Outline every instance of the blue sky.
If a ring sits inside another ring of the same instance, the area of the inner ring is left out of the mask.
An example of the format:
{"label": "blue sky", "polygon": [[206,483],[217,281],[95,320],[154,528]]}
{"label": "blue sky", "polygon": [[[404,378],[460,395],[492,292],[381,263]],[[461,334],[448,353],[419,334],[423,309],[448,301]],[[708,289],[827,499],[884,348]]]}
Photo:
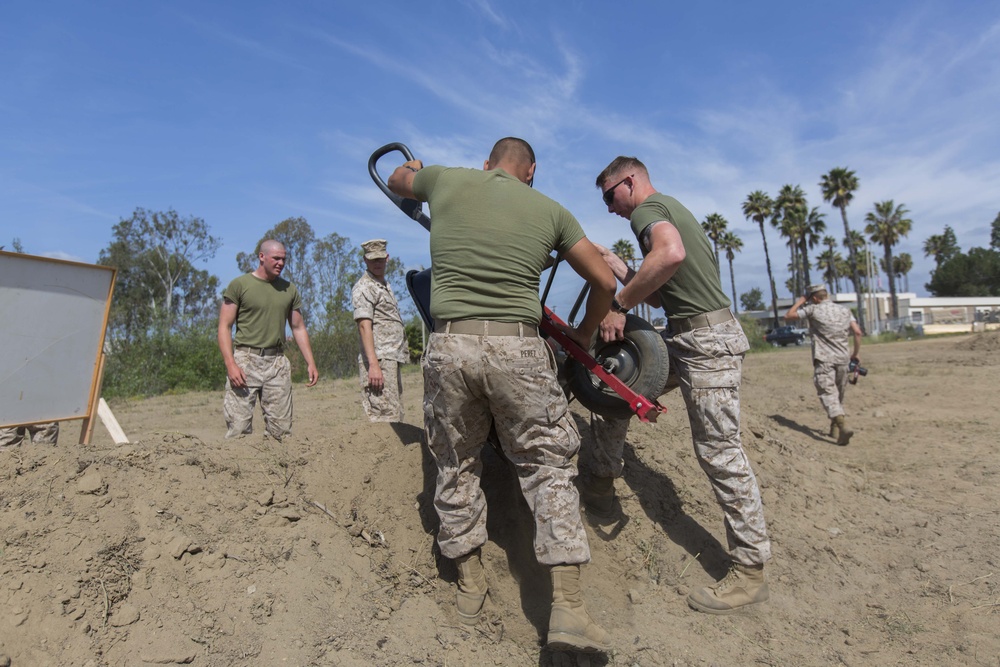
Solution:
{"label": "blue sky", "polygon": [[[27,253],[95,262],[115,223],[138,207],[202,217],[225,245],[205,267],[226,282],[237,274],[235,254],[250,250],[263,231],[287,217],[305,216],[320,237],[334,231],[359,243],[375,236],[389,239],[389,252],[413,268],[428,264],[427,233],[393,207],[366,174],[370,152],[389,141],[404,142],[426,163],[480,167],[495,139],[512,134],[532,143],[539,162],[534,186],[571,209],[592,239],[607,246],[630,235],[626,222],[607,213],[593,184],[597,173],[618,154],[635,155],[648,165],[655,187],[683,201],[699,219],[718,211],[745,242],[735,264],[738,293],[767,284],[760,232],[741,215],[740,203],[756,188],[774,195],[785,183],[800,184],[838,239],[844,235],[839,213],[821,200],[820,175],[839,165],[856,170],[861,186],[847,216],[858,231],[874,202],[891,199],[908,207],[914,228],[898,249],[916,260],[909,287],[921,295],[933,264],[922,253],[923,240],[950,224],[963,248],[988,245],[990,224],[1000,210],[1000,8],[996,2],[890,2],[845,0],[833,6],[803,2],[533,2],[486,0],[410,2],[34,2],[7,0],[0,9],[0,245],[19,237]],[[789,257],[775,229],[767,231],[781,296]],[[549,304],[570,304],[579,285],[565,268]],[[402,157],[395,152],[379,164],[386,176]]]}

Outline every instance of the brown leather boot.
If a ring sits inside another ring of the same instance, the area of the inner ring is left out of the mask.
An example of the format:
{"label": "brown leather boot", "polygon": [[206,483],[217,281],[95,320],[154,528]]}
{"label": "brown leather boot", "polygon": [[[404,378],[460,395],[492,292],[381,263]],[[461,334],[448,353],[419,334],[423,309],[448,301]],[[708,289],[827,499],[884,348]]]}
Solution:
{"label": "brown leather boot", "polygon": [[553,598],[546,646],[553,650],[572,650],[584,652],[606,651],[610,649],[608,633],[596,624],[589,615],[581,594],[580,565],[560,565],[551,567],[551,574],[553,589]]}
{"label": "brown leather boot", "polygon": [[715,584],[698,590],[690,594],[687,600],[689,605],[695,610],[711,614],[729,614],[743,607],[766,601],[769,597],[768,585],[763,571],[764,565],[744,565],[733,562],[726,577]]}
{"label": "brown leather boot", "polygon": [[456,596],[456,605],[458,614],[462,623],[468,625],[477,625],[488,591],[485,575],[481,560],[481,550],[478,548],[468,554],[455,559],[459,574],[458,589]]}
{"label": "brown leather boot", "polygon": [[580,496],[586,509],[593,514],[602,518],[610,518],[614,513],[614,507],[615,495],[614,478],[587,476],[581,480],[580,489]]}
{"label": "brown leather boot", "polygon": [[841,415],[834,418],[834,423],[837,430],[837,437],[836,444],[842,446],[849,444],[850,440],[854,433],[852,430],[846,428],[845,423],[845,417]]}

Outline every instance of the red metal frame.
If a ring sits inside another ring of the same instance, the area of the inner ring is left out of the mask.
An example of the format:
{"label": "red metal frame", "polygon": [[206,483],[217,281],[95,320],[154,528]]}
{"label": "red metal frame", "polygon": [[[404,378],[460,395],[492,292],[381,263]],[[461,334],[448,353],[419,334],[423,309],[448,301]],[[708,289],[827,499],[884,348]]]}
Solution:
{"label": "red metal frame", "polygon": [[566,352],[605,383],[623,399],[627,402],[629,406],[642,422],[655,422],[660,413],[666,413],[666,408],[659,403],[633,391],[616,376],[606,371],[596,359],[567,336],[558,326],[567,327],[568,325],[546,306],[543,306],[544,312],[539,328],[562,346]]}

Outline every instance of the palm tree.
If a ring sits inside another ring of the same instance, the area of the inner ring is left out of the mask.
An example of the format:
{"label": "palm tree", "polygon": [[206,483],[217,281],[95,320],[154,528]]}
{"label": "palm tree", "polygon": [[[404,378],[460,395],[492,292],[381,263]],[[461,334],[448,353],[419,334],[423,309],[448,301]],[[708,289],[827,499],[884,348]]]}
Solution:
{"label": "palm tree", "polygon": [[716,259],[717,267],[721,276],[721,269],[719,266],[719,241],[721,236],[726,230],[728,226],[728,221],[721,215],[717,213],[713,213],[708,215],[701,225],[711,241],[712,241]]}
{"label": "palm tree", "polygon": [[959,252],[956,235],[950,225],[946,225],[942,234],[929,236],[925,241],[923,247],[925,257],[934,257],[936,268]]}
{"label": "palm tree", "polygon": [[772,307],[775,327],[779,326],[777,308],[776,291],[767,244],[764,223],[772,215],[774,204],[770,197],[762,191],[758,190],[751,193],[742,205],[742,212],[747,220],[752,220],[758,224],[762,237],[768,276],[772,300]]}
{"label": "palm tree", "polygon": [[805,194],[800,185],[785,184],[780,190],[774,202],[774,210],[772,220],[772,225],[779,229],[783,237],[787,239],[791,257],[792,285],[791,291],[795,294],[800,294],[804,292],[802,284],[802,273],[800,269],[800,240],[804,229],[805,213],[807,206]]}
{"label": "palm tree", "polygon": [[830,293],[835,294],[839,292],[838,268],[844,261],[840,253],[833,249],[828,249],[817,255],[817,267],[823,271],[823,276],[824,280],[830,287]]}
{"label": "palm tree", "polygon": [[[841,212],[846,239],[851,236],[851,231],[846,214],[846,210],[859,186],[858,180],[854,172],[846,168],[838,167],[831,169],[828,174],[823,175],[819,184],[821,188],[824,201],[829,202]],[[851,271],[852,281],[855,287],[857,302],[857,318],[861,329],[865,331],[864,306],[860,289],[860,278],[857,260],[853,246],[849,246],[850,251],[849,260]]]}
{"label": "palm tree", "polygon": [[831,264],[828,270],[832,272],[832,281],[828,281],[834,289],[834,292],[839,292],[839,278],[840,274],[838,270],[843,260],[836,251],[837,245],[837,241],[835,237],[827,235],[822,238],[822,243],[828,250],[822,254],[825,255],[828,253]]}
{"label": "palm tree", "polygon": [[912,256],[908,253],[901,253],[898,255],[893,257],[893,269],[895,274],[904,280],[904,291],[909,291],[908,282],[908,274],[913,268],[913,261]]}
{"label": "palm tree", "polygon": [[859,232],[852,230],[848,237],[844,238],[842,243],[844,248],[848,250],[849,257],[852,253],[859,268],[859,282],[855,287],[859,294],[868,291],[868,285],[867,270],[868,264],[866,247],[867,243],[863,235]]}
{"label": "palm tree", "polygon": [[809,255],[808,252],[819,244],[820,240],[820,235],[825,231],[826,227],[823,219],[825,215],[819,212],[818,207],[813,207],[808,213],[805,218],[800,239],[800,255],[802,262],[802,267],[805,287],[811,284]]}
{"label": "palm tree", "polygon": [[733,300],[732,300],[734,311],[738,313],[733,263],[735,254],[743,249],[743,242],[739,236],[734,232],[728,230],[723,232],[718,241],[719,246],[725,253],[729,265]]}
{"label": "palm tree", "polygon": [[905,217],[908,212],[902,204],[896,206],[892,199],[875,203],[874,210],[866,215],[866,226],[865,231],[873,242],[881,243],[884,249],[884,259],[889,287],[893,320],[898,319],[898,307],[893,262],[892,249],[899,241],[903,237],[907,236],[912,227],[912,220]]}

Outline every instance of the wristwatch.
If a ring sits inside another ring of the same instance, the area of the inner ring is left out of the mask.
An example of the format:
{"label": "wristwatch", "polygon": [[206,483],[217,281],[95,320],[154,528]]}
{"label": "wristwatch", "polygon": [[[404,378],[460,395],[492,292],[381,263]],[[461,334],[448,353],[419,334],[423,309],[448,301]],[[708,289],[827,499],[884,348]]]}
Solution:
{"label": "wristwatch", "polygon": [[611,306],[611,309],[615,312],[622,314],[628,313],[628,309],[624,308],[617,300],[617,298],[613,298]]}

